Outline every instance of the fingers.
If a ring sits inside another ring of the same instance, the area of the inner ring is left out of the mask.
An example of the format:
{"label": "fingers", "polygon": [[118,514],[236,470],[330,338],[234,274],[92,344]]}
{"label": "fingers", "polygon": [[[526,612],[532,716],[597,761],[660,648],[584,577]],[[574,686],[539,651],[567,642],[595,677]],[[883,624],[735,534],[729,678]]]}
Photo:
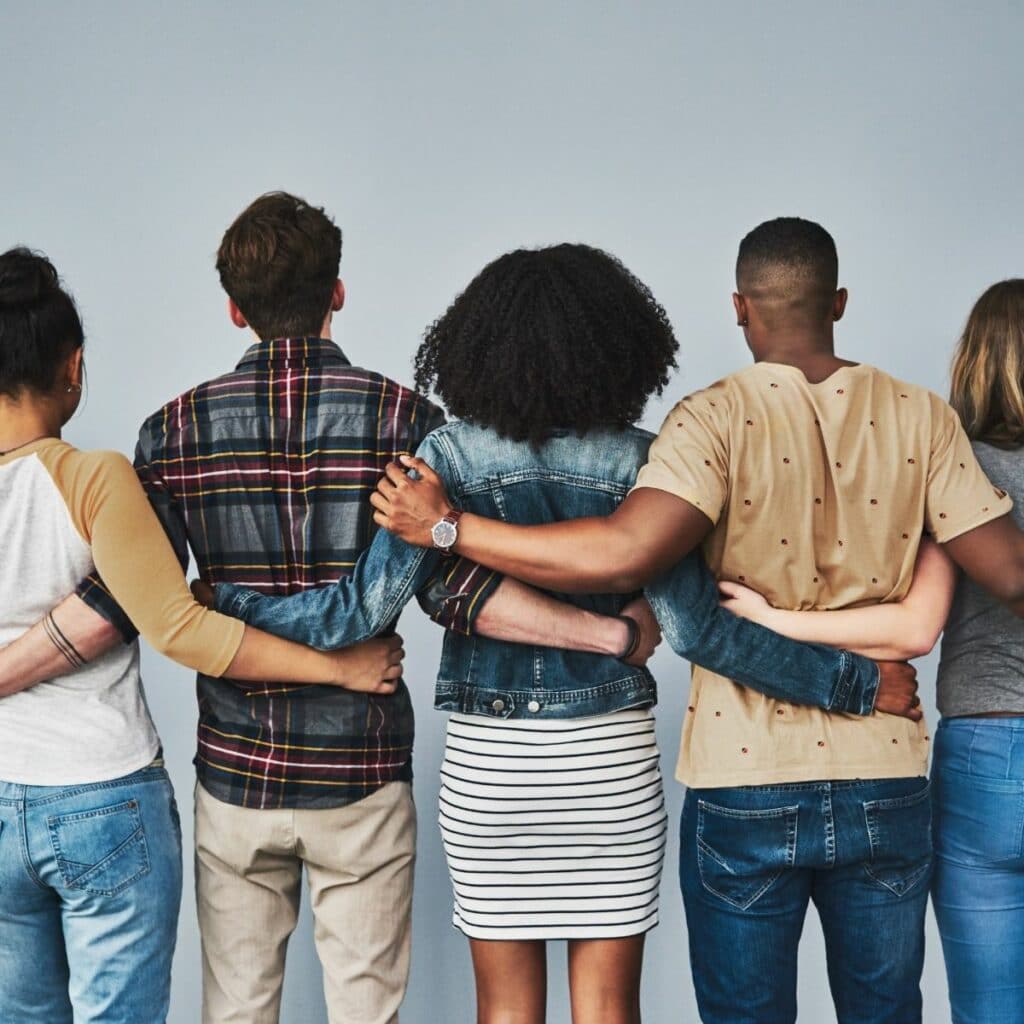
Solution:
{"label": "fingers", "polygon": [[719,594],[727,598],[733,598],[739,596],[742,589],[740,585],[728,580],[720,580],[718,583]]}
{"label": "fingers", "polygon": [[390,512],[391,504],[387,497],[378,490],[372,493],[369,500],[371,505],[379,511],[386,514]]}
{"label": "fingers", "polygon": [[401,464],[407,470],[413,470],[427,482],[432,483],[441,484],[440,479],[431,466],[421,458],[404,455],[399,457]]}
{"label": "fingers", "polygon": [[396,489],[408,483],[408,478],[406,472],[396,462],[389,462],[385,467],[385,479]]}

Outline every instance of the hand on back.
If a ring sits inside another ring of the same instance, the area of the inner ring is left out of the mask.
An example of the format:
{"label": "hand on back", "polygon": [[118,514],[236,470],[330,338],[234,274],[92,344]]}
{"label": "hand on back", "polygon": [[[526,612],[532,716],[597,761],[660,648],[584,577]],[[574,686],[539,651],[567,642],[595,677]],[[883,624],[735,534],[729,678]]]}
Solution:
{"label": "hand on back", "polygon": [[908,662],[878,661],[880,679],[875,704],[876,711],[895,715],[919,722],[923,717],[918,694],[917,670]]}
{"label": "hand on back", "polygon": [[[387,464],[384,477],[379,481],[377,489],[370,499],[375,510],[373,518],[376,523],[408,543],[423,547],[433,547],[432,529],[452,508],[441,479],[424,460],[410,456],[402,456],[401,464],[393,462]],[[409,470],[415,470],[416,477],[411,476]]]}
{"label": "hand on back", "polygon": [[394,693],[401,678],[405,652],[401,636],[397,635],[386,637],[379,637],[330,653],[339,660],[341,670],[340,676],[344,681],[340,684],[346,689],[358,692],[386,695]]}

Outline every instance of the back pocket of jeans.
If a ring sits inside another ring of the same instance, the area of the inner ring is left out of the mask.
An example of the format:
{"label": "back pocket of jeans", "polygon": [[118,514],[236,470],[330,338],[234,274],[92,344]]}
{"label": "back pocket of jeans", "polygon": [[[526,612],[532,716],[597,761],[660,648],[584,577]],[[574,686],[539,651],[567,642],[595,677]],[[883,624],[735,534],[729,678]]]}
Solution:
{"label": "back pocket of jeans", "polygon": [[1017,779],[1002,779],[968,774],[949,767],[936,768],[933,778],[936,852],[954,861],[974,865],[1016,867],[1024,860],[1024,783]]}
{"label": "back pocket of jeans", "polygon": [[749,909],[795,861],[799,808],[795,805],[769,809],[741,810],[723,807],[698,799],[697,858],[702,885],[709,892],[741,910]]}
{"label": "back pocket of jeans", "polygon": [[148,850],[137,800],[133,799],[113,805],[65,815],[50,817],[48,821],[51,841],[65,885],[70,889],[103,896],[112,896],[122,891],[150,871]]}
{"label": "back pocket of jeans", "polygon": [[919,791],[900,797],[865,802],[863,806],[871,852],[871,860],[865,867],[867,874],[876,882],[897,896],[904,896],[928,878],[932,862],[932,811],[930,786],[926,782]]}

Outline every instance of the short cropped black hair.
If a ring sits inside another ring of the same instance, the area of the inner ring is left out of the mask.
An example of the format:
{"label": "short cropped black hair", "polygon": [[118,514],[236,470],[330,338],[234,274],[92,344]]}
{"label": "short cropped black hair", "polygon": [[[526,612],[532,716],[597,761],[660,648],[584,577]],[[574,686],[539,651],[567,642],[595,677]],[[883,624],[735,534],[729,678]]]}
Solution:
{"label": "short cropped black hair", "polygon": [[649,397],[665,388],[678,346],[667,314],[648,289],[614,256],[588,245],[567,243],[539,249],[522,249],[507,253],[486,266],[427,332],[415,358],[417,388],[424,394],[434,388],[452,415],[495,430],[501,436],[538,445],[558,429],[569,429],[580,435],[597,427],[624,428],[639,420]]}
{"label": "short cropped black hair", "polygon": [[340,264],[342,241],[341,231],[323,211],[298,197],[282,191],[261,195],[242,212],[225,232],[218,252],[216,265],[223,288],[261,339],[318,335],[328,311]]}
{"label": "short cropped black hair", "polygon": [[54,389],[62,361],[83,345],[84,337],[81,320],[73,299],[62,286],[56,269],[46,256],[23,247],[15,247],[0,255],[0,394],[15,398],[27,391],[46,395]]}
{"label": "short cropped black hair", "polygon": [[797,217],[782,217],[761,224],[748,233],[740,243],[736,267],[737,288],[741,293],[756,297],[758,293],[786,303],[794,309],[815,316],[826,314],[838,287],[838,257],[835,243],[831,235],[819,224]]}

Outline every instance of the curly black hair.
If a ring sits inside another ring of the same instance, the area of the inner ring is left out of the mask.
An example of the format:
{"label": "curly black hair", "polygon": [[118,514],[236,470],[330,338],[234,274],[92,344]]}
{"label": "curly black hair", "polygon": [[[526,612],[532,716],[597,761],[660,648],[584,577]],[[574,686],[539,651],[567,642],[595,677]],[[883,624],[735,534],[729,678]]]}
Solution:
{"label": "curly black hair", "polygon": [[429,328],[415,357],[416,389],[425,394],[434,389],[452,415],[495,430],[500,436],[539,445],[558,429],[569,429],[581,435],[596,427],[625,428],[640,419],[649,396],[661,393],[675,364],[677,342],[665,311],[649,290],[617,258],[588,245],[567,243],[539,249],[518,249],[490,262]]}

